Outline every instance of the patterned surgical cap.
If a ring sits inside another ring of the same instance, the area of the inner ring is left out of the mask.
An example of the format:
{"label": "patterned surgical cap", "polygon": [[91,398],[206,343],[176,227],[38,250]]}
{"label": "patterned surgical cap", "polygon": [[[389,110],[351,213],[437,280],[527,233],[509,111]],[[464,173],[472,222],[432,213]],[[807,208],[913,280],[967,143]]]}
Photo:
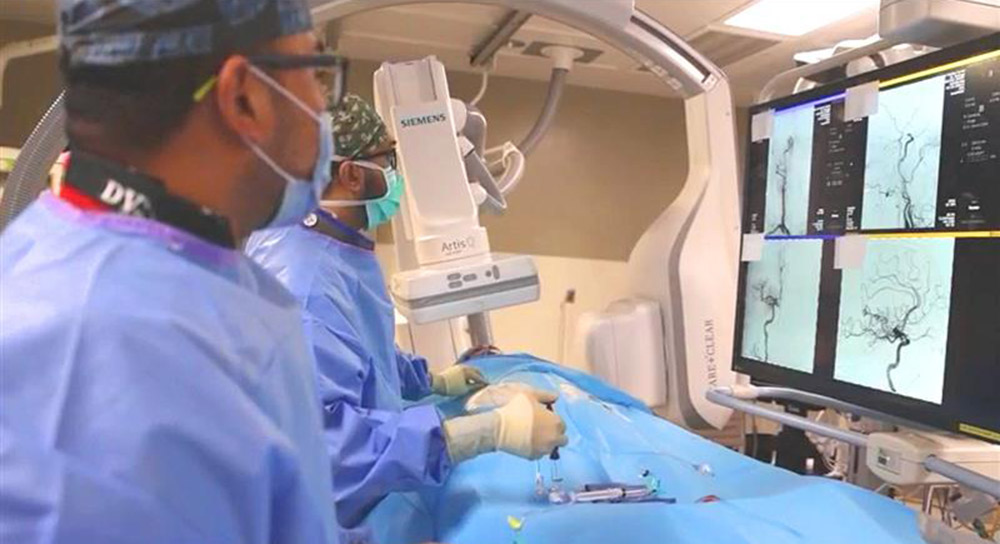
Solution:
{"label": "patterned surgical cap", "polygon": [[352,94],[346,94],[341,101],[339,106],[333,112],[333,131],[336,142],[337,153],[342,157],[355,158],[370,154],[382,145],[388,140],[388,133],[385,124],[372,105],[358,95]]}
{"label": "patterned surgical cap", "polygon": [[62,48],[71,67],[86,66],[113,66],[224,53],[249,47],[285,36],[306,32],[312,28],[311,14],[306,0],[59,0],[59,30]]}

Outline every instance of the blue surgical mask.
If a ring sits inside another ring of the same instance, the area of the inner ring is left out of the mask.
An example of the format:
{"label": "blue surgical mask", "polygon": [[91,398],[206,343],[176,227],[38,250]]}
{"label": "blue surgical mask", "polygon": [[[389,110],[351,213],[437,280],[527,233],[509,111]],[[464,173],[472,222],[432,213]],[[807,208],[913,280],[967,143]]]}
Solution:
{"label": "blue surgical mask", "polygon": [[316,208],[319,201],[332,180],[330,166],[335,157],[332,115],[328,112],[316,113],[300,99],[257,67],[251,66],[250,71],[265,83],[298,107],[317,123],[318,133],[318,152],[311,179],[307,180],[296,178],[279,165],[256,144],[244,139],[249,148],[266,164],[286,182],[281,202],[276,213],[263,228],[273,228],[293,225],[297,223],[310,212]]}
{"label": "blue surgical mask", "polygon": [[325,207],[365,206],[367,219],[367,229],[372,230],[383,224],[388,222],[398,213],[404,191],[403,178],[394,168],[380,166],[372,162],[358,160],[353,163],[361,167],[376,171],[381,173],[386,183],[387,189],[385,194],[377,198],[357,201],[329,200],[324,200],[320,203]]}

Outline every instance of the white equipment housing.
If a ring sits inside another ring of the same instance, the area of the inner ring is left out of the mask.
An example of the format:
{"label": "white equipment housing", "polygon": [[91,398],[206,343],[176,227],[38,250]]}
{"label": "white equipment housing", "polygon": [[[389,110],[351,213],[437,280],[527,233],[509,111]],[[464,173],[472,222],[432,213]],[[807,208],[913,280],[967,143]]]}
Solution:
{"label": "white equipment housing", "polygon": [[466,123],[466,111],[463,105],[450,97],[444,65],[433,56],[421,60],[383,64],[374,76],[376,109],[386,122],[391,136],[396,140],[400,166],[406,185],[400,213],[393,221],[396,250],[400,271],[390,280],[390,290],[400,313],[411,323],[426,324],[538,300],[540,292],[537,269],[530,256],[491,254],[486,230],[479,224],[478,209],[466,171],[459,134]]}
{"label": "white equipment housing", "polygon": [[870,435],[866,452],[866,464],[873,473],[884,481],[897,485],[947,484],[953,482],[949,478],[927,470],[922,463],[930,455],[993,479],[1000,479],[1000,446],[969,438],[941,433],[926,433],[914,431],[902,431],[891,433],[874,433]]}
{"label": "white equipment housing", "polygon": [[391,278],[390,286],[400,313],[418,323],[428,323],[533,301],[538,299],[540,287],[537,270],[531,257],[516,255],[492,254],[490,259],[477,262],[447,263],[398,273]]}
{"label": "white equipment housing", "polygon": [[[735,135],[733,131],[732,104],[728,86],[721,85],[685,101],[690,161],[688,178],[680,195],[642,236],[632,252],[628,263],[631,300],[648,300],[660,309],[661,339],[642,339],[642,343],[662,345],[662,350],[653,357],[634,357],[628,342],[635,342],[650,330],[643,305],[633,303],[635,316],[626,320],[622,315],[620,302],[612,303],[602,319],[617,322],[616,337],[628,339],[614,343],[616,365],[638,366],[628,372],[629,376],[653,377],[661,369],[666,368],[665,385],[657,398],[642,399],[652,406],[663,406],[670,420],[694,429],[723,428],[730,417],[732,410],[707,401],[704,393],[714,387],[730,386],[736,383],[736,375],[731,369],[739,262],[739,195]],[[651,394],[649,387],[638,383],[620,383],[620,387],[634,395]],[[603,379],[613,381],[615,376],[607,365],[588,361]],[[599,332],[603,326],[594,324],[589,330]],[[603,317],[592,315],[588,318],[600,322]]]}
{"label": "white equipment housing", "polygon": [[915,43],[937,47],[945,47],[1000,30],[1000,0],[881,0],[879,16],[879,35],[885,39],[894,39],[898,42]]}
{"label": "white equipment housing", "polygon": [[585,358],[589,362],[591,371],[612,385],[627,391],[640,400],[650,405],[662,404],[667,393],[666,368],[661,365],[637,364],[642,361],[662,361],[663,346],[662,321],[658,304],[648,300],[628,299],[618,301],[609,306],[605,312],[583,314],[578,322]]}
{"label": "white equipment housing", "polygon": [[457,137],[459,129],[448,88],[444,66],[436,58],[399,63],[384,63],[374,75],[375,105],[397,143],[401,169],[406,181],[406,190],[400,212],[401,224],[406,241],[411,243],[419,265],[427,265],[469,257],[489,254],[489,242],[485,229],[479,225],[477,206],[469,188]]}

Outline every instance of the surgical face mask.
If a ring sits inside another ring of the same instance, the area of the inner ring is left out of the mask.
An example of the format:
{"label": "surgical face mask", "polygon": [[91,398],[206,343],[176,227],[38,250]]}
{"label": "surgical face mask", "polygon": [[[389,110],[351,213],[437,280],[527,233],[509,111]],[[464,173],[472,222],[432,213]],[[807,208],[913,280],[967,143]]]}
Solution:
{"label": "surgical face mask", "polygon": [[375,163],[367,161],[351,161],[361,167],[381,173],[386,183],[387,189],[385,194],[377,198],[357,201],[329,200],[320,201],[322,206],[330,208],[353,206],[365,206],[367,218],[367,227],[370,231],[389,221],[397,214],[401,204],[401,199],[404,191],[403,178],[393,167],[383,167]]}
{"label": "surgical face mask", "polygon": [[318,133],[318,153],[315,161],[311,179],[307,180],[296,178],[279,165],[256,144],[244,138],[246,145],[266,164],[286,182],[281,202],[276,213],[263,228],[273,228],[294,225],[314,209],[331,181],[330,165],[335,157],[332,115],[328,112],[316,113],[300,99],[260,69],[250,65],[250,71],[265,83],[294,104],[316,122]]}

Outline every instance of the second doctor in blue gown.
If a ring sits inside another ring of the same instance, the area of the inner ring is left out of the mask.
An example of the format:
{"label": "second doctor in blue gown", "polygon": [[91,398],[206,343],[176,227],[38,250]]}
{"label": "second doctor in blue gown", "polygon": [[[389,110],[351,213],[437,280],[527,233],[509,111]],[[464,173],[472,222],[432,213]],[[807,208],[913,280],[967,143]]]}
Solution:
{"label": "second doctor in blue gown", "polygon": [[429,371],[425,359],[398,351],[394,337],[394,313],[374,251],[374,242],[363,233],[389,220],[397,211],[404,188],[402,178],[395,168],[395,149],[384,124],[371,105],[356,95],[347,95],[334,113],[334,134],[340,155],[333,165],[334,182],[324,195],[327,200],[300,225],[258,232],[247,242],[246,253],[278,278],[302,304],[306,333],[316,356],[320,394],[324,407],[324,423],[333,471],[333,490],[339,522],[353,528],[389,493],[415,490],[421,486],[442,484],[454,464],[482,453],[500,450],[534,460],[565,443],[565,426],[559,417],[543,406],[556,400],[548,393],[532,391],[497,394],[499,409],[444,421],[435,407],[428,405],[405,406],[405,400],[417,400],[433,393],[457,397],[487,384],[476,369],[458,364],[436,374]]}

